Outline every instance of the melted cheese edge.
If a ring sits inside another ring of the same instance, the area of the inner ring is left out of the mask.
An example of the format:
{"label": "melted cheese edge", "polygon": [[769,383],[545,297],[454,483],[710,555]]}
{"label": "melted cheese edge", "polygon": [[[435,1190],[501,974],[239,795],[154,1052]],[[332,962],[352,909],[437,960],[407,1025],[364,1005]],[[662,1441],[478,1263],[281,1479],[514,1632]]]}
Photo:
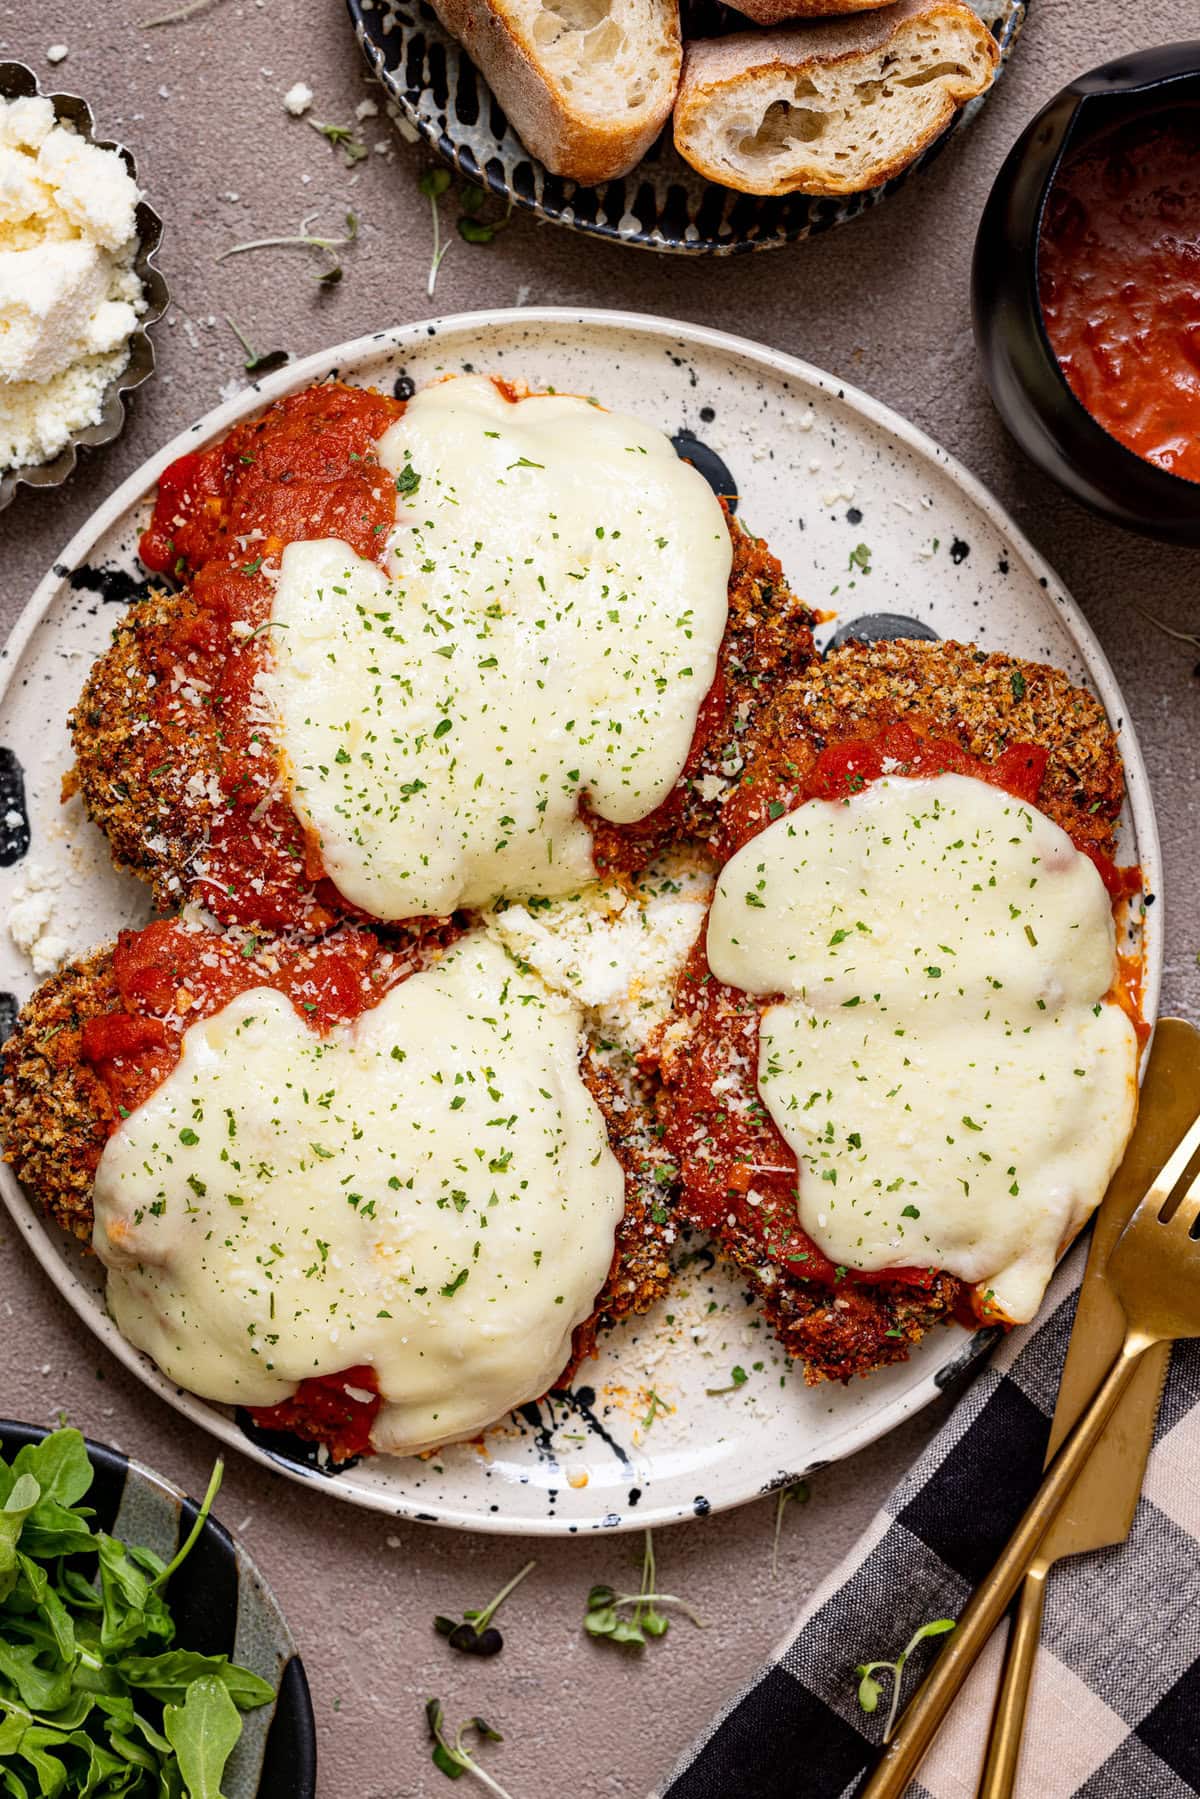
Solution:
{"label": "melted cheese edge", "polygon": [[1137,1034],[1123,1009],[1107,999],[1117,970],[1111,905],[1095,867],[1043,813],[978,780],[948,773],[937,778],[880,780],[842,804],[815,800],[773,823],[734,856],[719,876],[707,932],[708,961],[716,978],[760,996],[784,996],[762,1014],[757,1079],[762,1101],[800,1163],[799,1216],[803,1228],[832,1262],[852,1269],[937,1266],[977,1286],[992,1310],[1015,1322],[1033,1317],[1060,1252],[1102,1197],[1133,1127],[1137,1090]]}
{"label": "melted cheese edge", "polygon": [[519,969],[501,946],[478,931],[385,996],[374,1009],[320,1039],[282,995],[255,988],[186,1032],[177,1069],[117,1130],[102,1154],[95,1187],[95,1247],[108,1268],[109,1307],[121,1331],[173,1380],[211,1400],[258,1406],[288,1398],[302,1378],[371,1363],[384,1399],[372,1433],[376,1449],[407,1454],[474,1432],[550,1387],[569,1361],[572,1331],[589,1313],[610,1269],[625,1185],[600,1112],[578,1071],[581,1010]]}
{"label": "melted cheese edge", "polygon": [[488,379],[460,377],[421,392],[379,442],[380,460],[397,482],[397,524],[390,540],[389,577],[337,539],[293,543],[283,551],[272,612],[272,666],[264,681],[297,815],[319,843],[325,868],[345,897],[376,917],[395,919],[481,906],[503,895],[562,895],[595,875],[590,834],[579,815],[580,799],[617,824],[643,819],[666,799],[684,767],[725,629],[732,550],[728,529],[712,491],[659,431],[576,398],[538,395],[511,402]]}

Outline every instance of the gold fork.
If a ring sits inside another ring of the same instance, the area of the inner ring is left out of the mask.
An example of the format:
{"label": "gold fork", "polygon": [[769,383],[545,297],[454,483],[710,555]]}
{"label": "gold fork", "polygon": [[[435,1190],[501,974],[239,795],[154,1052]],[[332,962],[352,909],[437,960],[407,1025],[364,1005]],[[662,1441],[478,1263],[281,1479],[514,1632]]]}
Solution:
{"label": "gold fork", "polygon": [[1106,1276],[1125,1313],[1126,1331],[1121,1349],[1107,1376],[1048,1469],[1043,1481],[995,1566],[973,1595],[942,1653],[909,1704],[874,1773],[860,1790],[859,1799],[899,1799],[934,1737],[953,1698],[1011,1602],[1033,1558],[1145,1354],[1154,1344],[1200,1335],[1200,1240],[1200,1173],[1174,1205],[1173,1198],[1200,1146],[1200,1119],[1196,1120],[1149,1188],[1110,1254]]}

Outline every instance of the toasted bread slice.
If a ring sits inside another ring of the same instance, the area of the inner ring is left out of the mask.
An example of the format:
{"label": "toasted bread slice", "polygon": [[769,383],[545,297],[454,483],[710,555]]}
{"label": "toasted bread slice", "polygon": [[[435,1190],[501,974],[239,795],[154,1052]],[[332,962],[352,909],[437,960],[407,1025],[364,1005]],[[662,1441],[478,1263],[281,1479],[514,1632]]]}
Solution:
{"label": "toasted bread slice", "polygon": [[526,147],[553,173],[588,185],[625,175],[649,148],[669,116],[678,88],[682,56],[677,0],[433,0],[440,20],[476,62]]}
{"label": "toasted bread slice", "polygon": [[735,9],[759,25],[774,26],[792,21],[833,17],[872,11],[894,4],[894,0],[742,0]]}
{"label": "toasted bread slice", "polygon": [[709,180],[760,196],[800,192],[830,197],[874,188],[900,172],[944,129],[957,108],[989,86],[999,59],[996,43],[975,12],[961,0],[900,0],[900,4],[852,19],[820,21],[767,32],[750,32],[689,44],[675,113],[674,140],[680,154]]}

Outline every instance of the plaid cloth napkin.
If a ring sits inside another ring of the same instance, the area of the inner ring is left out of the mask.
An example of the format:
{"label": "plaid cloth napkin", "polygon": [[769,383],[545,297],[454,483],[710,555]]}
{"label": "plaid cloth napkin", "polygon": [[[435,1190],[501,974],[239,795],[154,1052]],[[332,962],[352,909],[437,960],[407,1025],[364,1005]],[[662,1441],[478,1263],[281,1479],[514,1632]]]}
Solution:
{"label": "plaid cloth napkin", "polygon": [[[957,1614],[994,1560],[1038,1484],[1086,1251],[1084,1243],[1058,1269],[1040,1324],[1010,1335],[842,1565],[811,1595],[790,1636],[687,1753],[653,1799],[849,1799],[877,1754],[890,1694],[885,1678],[879,1708],[869,1717],[858,1708],[855,1663],[894,1658],[922,1623]],[[1017,1791],[1018,1799],[1182,1799],[1200,1790],[1200,1343],[1187,1343],[1175,1352],[1133,1530],[1126,1545],[1063,1561],[1051,1572]],[[974,1799],[1004,1645],[1003,1629],[993,1636],[908,1792],[912,1799]],[[904,1697],[910,1696],[939,1646],[935,1638],[918,1648],[906,1669]]]}

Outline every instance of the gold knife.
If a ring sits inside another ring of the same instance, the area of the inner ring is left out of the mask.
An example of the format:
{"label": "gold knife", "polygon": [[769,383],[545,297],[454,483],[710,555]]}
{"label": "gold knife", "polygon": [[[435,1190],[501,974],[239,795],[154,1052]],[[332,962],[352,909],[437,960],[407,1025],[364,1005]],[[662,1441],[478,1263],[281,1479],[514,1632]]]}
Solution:
{"label": "gold knife", "polygon": [[[1047,1573],[1058,1559],[1124,1542],[1131,1527],[1151,1445],[1171,1347],[1163,1343],[1145,1354],[1140,1368],[1026,1575],[1010,1633],[978,1799],[1010,1799],[1015,1787],[1026,1707],[1039,1639]],[[1047,1465],[1101,1382],[1120,1347],[1126,1326],[1123,1311],[1106,1283],[1105,1266],[1111,1248],[1146,1189],[1200,1111],[1200,1032],[1181,1019],[1159,1020],[1143,1083],[1138,1123],[1122,1163],[1097,1214],[1046,1454]]]}

